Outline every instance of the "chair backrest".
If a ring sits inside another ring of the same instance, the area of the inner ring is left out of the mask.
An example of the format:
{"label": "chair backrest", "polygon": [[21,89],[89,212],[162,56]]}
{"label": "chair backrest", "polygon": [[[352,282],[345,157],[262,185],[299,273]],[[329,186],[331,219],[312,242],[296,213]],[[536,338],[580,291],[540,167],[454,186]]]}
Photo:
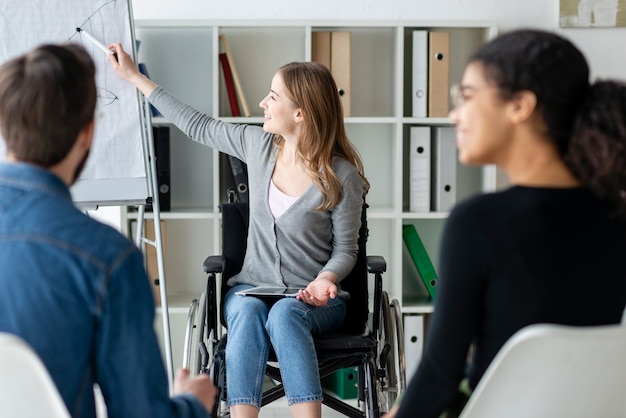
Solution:
{"label": "chair backrest", "polygon": [[44,365],[32,348],[20,338],[12,334],[0,333],[0,416],[4,418],[17,418],[48,417],[52,418],[71,417],[53,381]]}
{"label": "chair backrest", "polygon": [[[241,270],[246,250],[246,242],[249,220],[248,202],[228,202],[220,205],[222,213],[222,254],[224,258],[224,264],[221,288],[221,297],[223,298],[228,289],[227,280]],[[356,332],[362,332],[368,317],[368,307],[367,268],[366,245],[368,234],[366,210],[367,205],[364,203],[361,215],[361,227],[359,233],[357,261],[351,272],[341,283],[342,288],[350,293],[351,297],[347,302],[347,316],[342,327],[343,331]],[[222,324],[226,324],[222,315],[221,315]]]}
{"label": "chair backrest", "polygon": [[518,331],[502,348],[489,367],[473,393],[461,416],[462,418],[521,417],[545,418],[562,417],[626,417],[626,327],[619,325],[580,327],[546,324],[535,324]]}

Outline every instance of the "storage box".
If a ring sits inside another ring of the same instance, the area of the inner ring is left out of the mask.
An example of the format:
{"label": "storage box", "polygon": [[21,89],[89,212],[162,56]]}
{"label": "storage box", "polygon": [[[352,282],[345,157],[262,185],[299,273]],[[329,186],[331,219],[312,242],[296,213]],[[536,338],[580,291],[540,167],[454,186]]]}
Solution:
{"label": "storage box", "polygon": [[353,399],[357,398],[358,392],[358,373],[356,367],[351,367],[338,370],[327,376],[322,379],[322,386],[326,389],[335,393],[340,399]]}

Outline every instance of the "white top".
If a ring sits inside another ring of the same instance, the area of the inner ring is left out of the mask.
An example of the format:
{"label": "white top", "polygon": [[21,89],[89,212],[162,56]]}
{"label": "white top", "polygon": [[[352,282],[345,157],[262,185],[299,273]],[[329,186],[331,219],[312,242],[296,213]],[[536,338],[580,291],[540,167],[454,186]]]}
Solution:
{"label": "white top", "polygon": [[287,195],[279,189],[277,187],[271,179],[270,184],[268,195],[269,207],[272,214],[275,219],[281,216],[299,197],[295,197]]}

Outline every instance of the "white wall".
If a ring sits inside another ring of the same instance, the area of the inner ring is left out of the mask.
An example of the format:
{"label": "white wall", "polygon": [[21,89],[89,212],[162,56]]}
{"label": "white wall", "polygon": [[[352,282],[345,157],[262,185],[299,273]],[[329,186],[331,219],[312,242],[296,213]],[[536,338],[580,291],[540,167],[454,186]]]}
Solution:
{"label": "white wall", "polygon": [[593,78],[626,78],[626,28],[612,29],[578,29],[558,30],[558,0],[310,0],[265,0],[133,0],[134,18],[139,19],[183,19],[240,20],[246,19],[291,20],[324,19],[351,20],[488,20],[497,22],[500,32],[520,27],[533,27],[558,31],[573,40],[583,51],[590,62]]}

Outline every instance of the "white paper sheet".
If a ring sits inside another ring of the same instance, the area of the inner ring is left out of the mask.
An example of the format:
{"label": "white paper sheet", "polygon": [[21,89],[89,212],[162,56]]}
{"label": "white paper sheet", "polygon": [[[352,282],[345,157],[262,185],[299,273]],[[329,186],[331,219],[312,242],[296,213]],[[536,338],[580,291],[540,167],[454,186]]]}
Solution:
{"label": "white paper sheet", "polygon": [[[126,51],[132,51],[131,21],[127,0],[34,0],[26,2],[22,0],[1,0],[0,5],[0,64],[43,43],[80,43],[91,53],[97,68],[96,76],[98,89],[97,120],[94,141],[90,157],[81,179],[127,179],[146,178],[139,101],[135,87],[119,78],[111,67],[106,54],[78,32],[78,26],[106,45],[120,41]],[[3,139],[0,143],[0,160],[5,159],[5,145]]]}

